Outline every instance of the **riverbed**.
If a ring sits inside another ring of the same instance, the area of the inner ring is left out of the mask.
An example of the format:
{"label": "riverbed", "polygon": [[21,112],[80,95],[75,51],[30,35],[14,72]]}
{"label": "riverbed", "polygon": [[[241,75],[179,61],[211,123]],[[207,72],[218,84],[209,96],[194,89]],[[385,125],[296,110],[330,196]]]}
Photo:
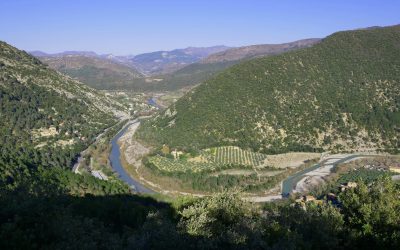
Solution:
{"label": "riverbed", "polygon": [[138,122],[138,121],[128,123],[117,135],[115,135],[111,142],[112,148],[111,146],[111,151],[109,157],[110,162],[113,169],[118,175],[119,178],[126,183],[133,189],[137,192],[140,193],[153,193],[155,192],[145,187],[140,183],[129,175],[123,167],[121,161],[121,154],[120,147],[118,143],[119,138],[123,136],[130,126]]}
{"label": "riverbed", "polygon": [[[326,162],[322,162],[324,163],[319,163],[314,165],[311,167],[298,172],[291,176],[285,179],[282,183],[282,195],[284,196],[288,196],[296,187],[297,183],[309,173],[318,169],[325,165]],[[346,155],[338,158],[327,159],[328,162],[330,167],[328,172],[327,175],[329,174],[331,169],[337,165],[344,162],[359,158],[361,156],[359,155]]]}

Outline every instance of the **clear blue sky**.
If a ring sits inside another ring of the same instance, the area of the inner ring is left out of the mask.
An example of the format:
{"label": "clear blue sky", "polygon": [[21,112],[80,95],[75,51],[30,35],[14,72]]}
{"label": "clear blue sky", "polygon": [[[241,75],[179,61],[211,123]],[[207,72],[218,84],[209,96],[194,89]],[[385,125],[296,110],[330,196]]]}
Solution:
{"label": "clear blue sky", "polygon": [[0,0],[0,39],[24,50],[40,50],[53,53],[68,50],[88,50],[100,53],[112,53],[117,55],[134,54],[159,50],[167,50],[192,46],[204,46],[221,45],[236,46],[267,43],[281,43],[305,38],[326,36],[336,31],[366,27],[400,24],[400,0],[318,0],[312,1],[290,0],[259,0],[200,0],[196,1],[182,0],[159,0],[135,1],[111,0],[107,1],[73,0]]}

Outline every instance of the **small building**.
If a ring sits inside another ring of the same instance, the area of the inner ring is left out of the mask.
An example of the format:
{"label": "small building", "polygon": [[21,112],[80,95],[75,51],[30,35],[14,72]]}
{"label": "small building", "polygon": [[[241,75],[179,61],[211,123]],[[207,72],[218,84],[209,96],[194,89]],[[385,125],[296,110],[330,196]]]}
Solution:
{"label": "small building", "polygon": [[313,196],[311,195],[308,195],[304,196],[304,201],[307,202],[314,201],[317,199]]}
{"label": "small building", "polygon": [[176,161],[178,158],[179,160],[180,156],[184,153],[181,151],[177,151],[176,149],[171,152],[171,153]]}
{"label": "small building", "polygon": [[349,188],[353,188],[357,187],[357,183],[355,182],[348,182],[347,185]]}
{"label": "small building", "polygon": [[314,201],[316,201],[316,198],[314,196],[310,195],[306,195],[302,196],[294,201],[297,203],[300,203],[305,202],[303,203]]}
{"label": "small building", "polygon": [[355,182],[348,182],[348,183],[340,185],[340,189],[342,192],[350,188],[354,188],[357,187],[357,183]]}
{"label": "small building", "polygon": [[392,166],[390,166],[389,169],[391,172],[400,173],[400,167]]}
{"label": "small building", "polygon": [[327,195],[327,199],[330,200],[336,200],[337,198],[337,196],[333,193],[328,193]]}

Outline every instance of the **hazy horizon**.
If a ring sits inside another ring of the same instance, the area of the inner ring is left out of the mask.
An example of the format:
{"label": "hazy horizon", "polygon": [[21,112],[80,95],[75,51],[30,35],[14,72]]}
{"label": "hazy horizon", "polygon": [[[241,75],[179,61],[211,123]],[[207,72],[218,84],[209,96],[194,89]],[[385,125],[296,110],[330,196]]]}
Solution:
{"label": "hazy horizon", "polygon": [[156,51],[169,50],[190,47],[207,47],[219,45],[234,47],[258,44],[275,44],[310,38],[322,38],[337,31],[364,28],[374,26],[386,26],[400,24],[398,12],[400,4],[389,1],[339,1],[331,2],[311,1],[301,2],[281,1],[277,2],[255,1],[196,1],[192,2],[182,1],[149,1],[143,2],[121,1],[96,1],[96,5],[90,1],[59,1],[55,2],[46,0],[38,2],[22,0],[20,1],[1,1],[0,6],[0,40],[27,51],[42,51],[46,53],[59,53],[65,51],[92,51],[98,54],[131,55]]}

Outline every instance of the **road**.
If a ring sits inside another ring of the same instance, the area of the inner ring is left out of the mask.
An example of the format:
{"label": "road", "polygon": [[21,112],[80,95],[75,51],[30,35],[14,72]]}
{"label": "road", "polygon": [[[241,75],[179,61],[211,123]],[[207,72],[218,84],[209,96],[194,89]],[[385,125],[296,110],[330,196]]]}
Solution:
{"label": "road", "polygon": [[96,137],[95,141],[88,147],[85,150],[80,153],[77,160],[73,166],[72,170],[74,173],[78,173],[79,172],[79,168],[81,164],[84,159],[84,157],[88,150],[91,145],[93,145],[101,139],[104,134],[110,129],[115,126],[116,126],[122,122],[124,122],[124,120],[121,120],[116,124],[106,129]]}

